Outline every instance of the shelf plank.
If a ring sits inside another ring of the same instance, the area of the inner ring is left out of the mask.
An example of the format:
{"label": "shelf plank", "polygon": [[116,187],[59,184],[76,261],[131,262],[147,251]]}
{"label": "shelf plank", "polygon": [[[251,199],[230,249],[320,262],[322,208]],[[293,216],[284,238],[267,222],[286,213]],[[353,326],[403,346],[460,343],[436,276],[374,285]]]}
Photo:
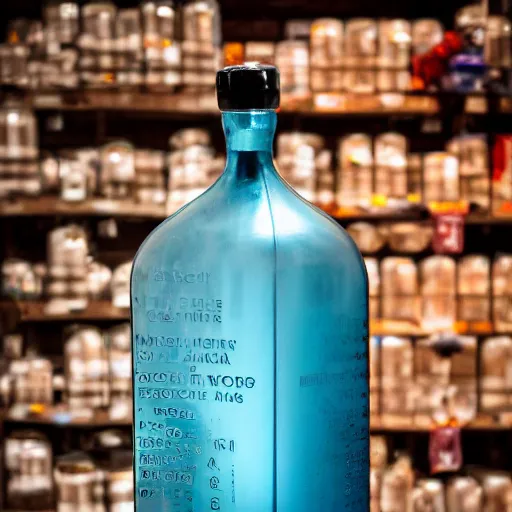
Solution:
{"label": "shelf plank", "polygon": [[[68,217],[113,217],[140,220],[151,220],[160,221],[165,219],[171,214],[164,205],[140,204],[130,200],[116,200],[101,198],[91,198],[81,202],[71,202],[65,201],[55,196],[41,196],[32,198],[21,198],[11,201],[0,201],[0,217],[59,216]],[[342,225],[352,221],[383,222],[416,222],[429,219],[428,210],[416,208],[408,210],[392,210],[388,209],[376,210],[369,212],[353,210],[339,210],[335,212],[327,212]],[[504,225],[512,223],[512,215],[502,215],[495,216],[488,214],[475,213],[465,216],[465,223],[471,225]]]}
{"label": "shelf plank", "polygon": [[82,419],[73,419],[68,422],[56,421],[51,414],[46,416],[40,415],[32,415],[25,418],[20,418],[11,416],[7,412],[3,419],[4,423],[9,424],[37,426],[51,426],[57,428],[93,429],[98,428],[127,427],[131,427],[132,423],[131,419],[125,420],[120,420],[110,419],[107,412],[103,411],[97,411],[92,419],[88,420]]}
{"label": "shelf plank", "polygon": [[83,202],[68,202],[56,197],[48,196],[41,196],[36,198],[22,198],[12,202],[4,201],[0,203],[0,216],[5,217],[30,216],[115,216],[123,217],[145,219],[145,218],[162,220],[166,218],[167,214],[164,206],[145,204],[139,204],[132,201],[104,199],[89,199]]}
{"label": "shelf plank", "polygon": [[[377,419],[372,419],[370,429],[372,434],[414,433],[428,433],[432,430],[432,426],[428,425],[418,424],[413,423],[400,425],[392,425],[384,423]],[[461,431],[476,432],[512,432],[512,426],[491,421],[487,418],[477,418],[470,423],[461,427]]]}
{"label": "shelf plank", "polygon": [[[61,429],[84,429],[118,427],[132,427],[132,420],[112,420],[108,417],[108,413],[104,411],[100,411],[96,413],[94,418],[90,420],[72,420],[68,422],[62,422],[56,421],[50,416],[31,416],[22,419],[9,416],[9,414],[4,414],[4,423],[9,424],[38,426],[50,426]],[[409,433],[428,433],[433,429],[429,425],[409,423],[400,425],[383,423],[378,419],[372,419],[370,426],[370,430],[371,434],[379,435]],[[491,421],[487,418],[477,418],[472,422],[462,427],[462,431],[475,432],[512,432],[512,426]]]}
{"label": "shelf plank", "polygon": [[[21,323],[90,321],[130,321],[130,309],[117,308],[109,300],[91,300],[85,310],[62,315],[51,315],[45,309],[46,301],[14,300],[2,300],[0,304],[0,311],[14,315]],[[429,337],[437,332],[424,329],[419,325],[390,321],[377,321],[371,321],[370,328],[370,336],[394,336],[417,337]],[[461,334],[485,337],[495,335],[512,335],[512,333],[494,331],[492,324],[485,323],[485,329],[478,330],[470,326],[454,325],[453,330]]]}
{"label": "shelf plank", "polygon": [[[33,93],[27,93],[27,101],[35,110],[88,111],[134,112],[175,117],[208,117],[220,115],[214,90],[194,94],[185,92],[175,93],[151,93],[138,91],[94,90],[79,90],[75,91],[40,91]],[[375,115],[429,116],[439,114],[442,109],[440,101],[444,93],[435,94],[419,93],[377,93],[361,94],[345,92],[341,93],[309,93],[301,97],[282,94],[280,114],[285,115],[296,115],[309,117]],[[487,98],[481,94],[464,95],[464,113],[479,115],[488,113]],[[506,114],[512,111],[512,101],[508,98],[500,98],[499,107],[500,112]]]}
{"label": "shelf plank", "polygon": [[90,301],[86,310],[74,312],[63,315],[54,315],[48,314],[45,310],[45,302],[21,301],[15,301],[11,302],[3,301],[0,307],[4,310],[14,309],[19,315],[19,321],[24,322],[43,322],[64,321],[68,322],[77,321],[126,321],[130,319],[129,309],[121,309],[116,307],[109,301]]}

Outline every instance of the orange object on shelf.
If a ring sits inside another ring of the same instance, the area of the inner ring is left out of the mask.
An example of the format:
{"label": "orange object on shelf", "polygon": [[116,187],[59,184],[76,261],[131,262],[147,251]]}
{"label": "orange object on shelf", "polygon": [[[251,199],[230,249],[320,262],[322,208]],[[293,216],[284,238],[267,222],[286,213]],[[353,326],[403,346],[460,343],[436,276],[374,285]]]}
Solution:
{"label": "orange object on shelf", "polygon": [[245,47],[243,43],[235,42],[225,43],[223,51],[224,59],[224,66],[242,65],[245,60]]}

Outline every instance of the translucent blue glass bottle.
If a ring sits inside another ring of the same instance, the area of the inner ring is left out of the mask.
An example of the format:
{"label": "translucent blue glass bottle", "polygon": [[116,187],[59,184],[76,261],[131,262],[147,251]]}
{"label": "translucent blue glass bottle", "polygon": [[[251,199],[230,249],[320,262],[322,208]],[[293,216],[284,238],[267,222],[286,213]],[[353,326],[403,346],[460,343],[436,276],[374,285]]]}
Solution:
{"label": "translucent blue glass bottle", "polygon": [[132,316],[134,368],[134,428],[136,496],[137,512],[181,511],[266,512],[360,512],[369,510],[369,453],[367,279],[363,261],[352,240],[335,222],[295,194],[276,172],[271,155],[279,96],[279,77],[276,68],[264,66],[226,68],[217,75],[217,88],[227,142],[227,163],[225,173],[207,192],[165,221],[144,243],[135,260],[132,277]]}

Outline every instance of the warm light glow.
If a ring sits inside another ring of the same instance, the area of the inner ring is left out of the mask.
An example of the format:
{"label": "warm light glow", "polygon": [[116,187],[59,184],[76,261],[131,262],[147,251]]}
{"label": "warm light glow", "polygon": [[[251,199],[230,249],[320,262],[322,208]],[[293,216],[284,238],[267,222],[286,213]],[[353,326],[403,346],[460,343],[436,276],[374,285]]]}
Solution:
{"label": "warm light glow", "polygon": [[7,123],[10,125],[14,125],[18,123],[19,121],[19,114],[16,112],[9,112],[7,115]]}
{"label": "warm light glow", "polygon": [[116,164],[120,162],[121,160],[121,156],[119,152],[112,152],[109,156],[109,161]]}
{"label": "warm light glow", "polygon": [[393,34],[393,38],[392,39],[394,43],[401,44],[406,44],[411,42],[411,36],[405,31],[398,31]]}
{"label": "warm light glow", "polygon": [[164,18],[169,18],[173,17],[173,11],[170,6],[159,6],[157,9],[157,16]]}

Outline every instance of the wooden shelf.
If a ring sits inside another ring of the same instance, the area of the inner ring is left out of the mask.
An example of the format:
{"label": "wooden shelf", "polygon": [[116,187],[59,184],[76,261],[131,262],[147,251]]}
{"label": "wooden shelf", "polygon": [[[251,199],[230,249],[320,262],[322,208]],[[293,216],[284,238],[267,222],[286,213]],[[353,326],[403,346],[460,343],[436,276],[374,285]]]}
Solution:
{"label": "wooden shelf", "polygon": [[[28,101],[37,110],[92,111],[124,111],[152,113],[160,115],[205,117],[219,114],[214,91],[195,94],[185,93],[158,94],[133,91],[84,90],[82,91],[59,91],[37,92],[30,95]],[[283,95],[281,105],[281,113],[307,116],[372,115],[434,115],[440,112],[439,95],[416,93],[409,94],[391,93],[357,94],[353,93],[321,93],[299,98]],[[471,114],[485,114],[488,108],[486,98],[481,95],[470,95],[465,97],[465,112]],[[504,100],[501,105],[504,112],[509,111],[508,103]]]}
{"label": "wooden shelf", "polygon": [[[171,214],[164,205],[140,204],[130,200],[116,200],[101,198],[91,198],[82,202],[67,202],[55,196],[41,196],[33,198],[21,198],[11,201],[0,201],[0,217],[10,218],[15,217],[45,216],[80,217],[114,217],[138,220],[151,220],[160,221],[165,219]],[[339,222],[343,224],[354,221],[378,222],[382,221],[399,222],[416,222],[428,219],[430,214],[426,208],[420,207],[416,208],[396,210],[385,209],[368,212],[355,210],[339,210],[335,212],[328,212]],[[475,213],[465,216],[465,223],[471,225],[482,225],[507,224],[512,223],[512,215],[501,214],[496,216],[488,214]]]}
{"label": "wooden shelf", "polygon": [[90,301],[86,310],[74,312],[63,315],[54,315],[48,314],[45,310],[46,302],[18,301],[9,302],[4,300],[0,306],[3,311],[15,311],[19,316],[19,322],[41,322],[64,321],[68,322],[77,321],[126,321],[130,319],[129,309],[122,309],[114,307],[110,301]]}
{"label": "wooden shelf", "polygon": [[162,220],[167,217],[166,211],[164,206],[140,204],[130,201],[125,201],[106,199],[90,199],[86,201],[76,203],[64,201],[56,197],[48,196],[41,196],[36,198],[25,198],[10,202],[4,201],[0,203],[0,216],[7,217],[28,216],[114,216],[145,219],[145,218]]}
{"label": "wooden shelf", "polygon": [[[44,416],[30,416],[26,418],[21,418],[11,417],[8,413],[4,415],[4,423],[9,424],[39,426],[50,426],[63,429],[67,428],[80,429],[105,428],[114,427],[131,427],[132,423],[131,419],[125,420],[111,420],[106,411],[98,411],[92,420],[73,420],[66,422],[54,420],[51,412]],[[371,419],[370,432],[374,434],[429,433],[432,428],[428,425],[411,423],[399,425],[394,424],[392,425],[381,422],[379,419]],[[488,418],[476,418],[472,423],[462,427],[462,431],[475,432],[512,432],[512,426],[497,423]]]}
{"label": "wooden shelf", "polygon": [[131,419],[123,420],[119,420],[111,419],[106,411],[96,411],[94,416],[91,420],[77,419],[72,419],[69,421],[60,421],[53,418],[57,411],[50,411],[45,415],[32,415],[25,418],[20,418],[11,416],[6,412],[3,417],[4,424],[19,424],[35,426],[52,426],[56,428],[86,428],[84,429],[97,428],[125,427],[133,425]]}
{"label": "wooden shelf", "polygon": [[[372,419],[370,429],[372,434],[414,433],[429,433],[432,429],[431,425],[415,424],[413,423],[400,425],[384,423],[377,419]],[[469,424],[465,425],[461,428],[463,431],[474,432],[512,432],[512,426],[507,425],[494,422],[487,418],[477,418]]]}
{"label": "wooden shelf", "polygon": [[[60,321],[64,322],[83,321],[130,321],[130,309],[121,309],[116,307],[108,300],[90,300],[87,309],[62,315],[52,315],[45,311],[46,302],[42,301],[16,300],[3,300],[0,304],[0,310],[4,313],[15,315],[19,322],[30,322],[35,323]],[[370,323],[370,335],[375,336],[395,336],[418,337],[428,337],[437,332],[424,329],[420,326],[409,323],[376,320]],[[460,323],[453,326],[453,331],[462,334],[478,336],[491,336],[496,334],[507,335],[512,335],[506,332],[498,333],[494,330],[492,324],[487,323],[473,326]]]}
{"label": "wooden shelf", "polygon": [[[214,90],[194,94],[185,92],[177,93],[154,93],[135,91],[97,90],[78,90],[76,91],[39,91],[28,95],[27,101],[36,110],[137,112],[158,115],[181,117],[202,117],[220,115]],[[444,95],[457,96],[452,94],[441,92],[437,94],[417,93],[382,93],[360,94],[346,92],[344,93],[311,93],[299,98],[282,94],[280,114],[313,116],[396,115],[436,115],[442,110],[440,100]],[[464,95],[464,111],[468,114],[486,114],[488,110],[487,98],[481,94]],[[508,98],[500,98],[499,105],[500,113],[512,113],[512,101]]]}

